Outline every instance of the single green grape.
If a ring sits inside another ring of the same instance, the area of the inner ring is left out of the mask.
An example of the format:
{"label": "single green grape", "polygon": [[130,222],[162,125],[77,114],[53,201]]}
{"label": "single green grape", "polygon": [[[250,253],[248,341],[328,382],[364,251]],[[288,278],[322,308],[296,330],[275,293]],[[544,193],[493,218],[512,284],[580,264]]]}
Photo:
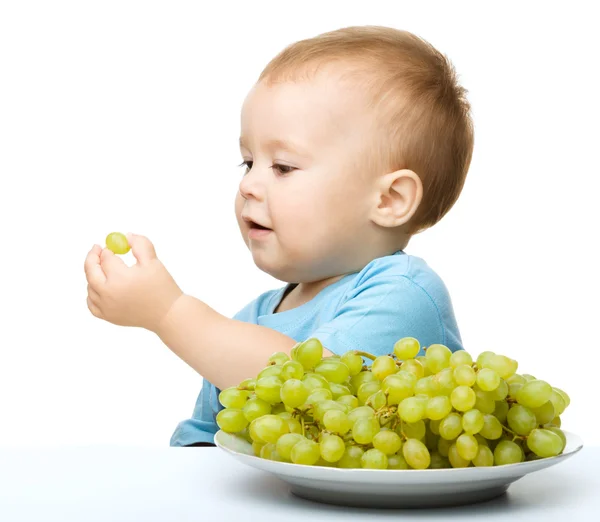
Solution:
{"label": "single green grape", "polygon": [[106,247],[110,250],[115,254],[120,255],[124,255],[130,251],[130,246],[128,242],[127,238],[124,234],[117,232],[113,232],[108,234],[106,238]]}
{"label": "single green grape", "polygon": [[518,391],[516,395],[517,402],[522,405],[529,408],[536,408],[541,406],[550,399],[552,393],[552,389],[550,385],[544,381],[540,380],[531,380],[522,386]]}
{"label": "single green grape", "polygon": [[275,352],[269,357],[268,362],[268,363],[278,365],[282,365],[289,361],[290,361],[290,356],[284,352]]}
{"label": "single green grape", "polygon": [[517,362],[505,356],[501,355],[495,355],[488,358],[483,365],[484,368],[490,369],[496,372],[501,378],[505,379],[509,378],[515,374],[517,370],[518,364]]}
{"label": "single green grape", "polygon": [[[294,418],[290,415],[290,417],[288,418],[281,417],[287,422],[289,431],[291,433],[295,433],[302,434],[302,427],[298,419]],[[277,415],[282,416],[287,413],[289,412],[284,412]]]}
{"label": "single green grape", "polygon": [[570,398],[568,394],[562,390],[558,388],[554,387],[553,390],[554,390],[560,394],[564,400],[565,404],[565,410],[570,404]]}
{"label": "single green grape", "polygon": [[281,436],[289,432],[289,427],[287,422],[282,418],[276,415],[269,414],[258,418],[251,422],[251,430],[257,435],[259,441],[262,441],[275,444]]}
{"label": "single green grape", "polygon": [[548,427],[546,429],[558,435],[562,442],[562,446],[559,453],[563,453],[562,452],[566,446],[567,441],[566,437],[564,433],[560,428],[556,427]]}
{"label": "single green grape", "polygon": [[403,400],[413,395],[415,382],[409,378],[404,378],[398,373],[396,374],[390,375],[384,379],[381,385],[381,389],[387,396],[387,401],[388,405],[394,405],[398,404]]}
{"label": "single green grape", "polygon": [[439,435],[439,427],[441,423],[441,420],[430,420],[428,427],[431,432],[436,435]]}
{"label": "single green grape", "polygon": [[447,416],[440,422],[439,429],[439,435],[443,438],[447,440],[453,440],[457,438],[463,431],[462,424],[462,419],[460,414],[453,412]]}
{"label": "single green grape", "polygon": [[438,452],[444,457],[448,457],[450,447],[454,444],[454,440],[448,440],[441,437],[439,438],[437,448]]}
{"label": "single green grape", "polygon": [[403,400],[398,406],[397,415],[405,422],[416,422],[425,418],[426,412],[426,408],[429,398],[425,404],[416,397],[410,397]]}
{"label": "single green grape", "polygon": [[285,461],[279,454],[276,449],[276,445],[272,443],[268,443],[262,447],[259,456],[264,459],[282,462]]}
{"label": "single green grape", "polygon": [[495,401],[492,396],[491,392],[486,392],[479,389],[478,388],[475,392],[476,399],[474,407],[480,411],[485,414],[492,414],[495,409]]}
{"label": "single green grape", "polygon": [[342,384],[330,383],[330,389],[332,396],[332,400],[336,400],[340,397],[346,395],[351,395],[350,388],[349,390],[348,386]]}
{"label": "single green grape", "polygon": [[464,365],[471,366],[473,362],[472,357],[467,351],[463,350],[459,350],[453,353],[450,357],[449,362],[450,367],[454,369],[459,366]]}
{"label": "single green grape", "polygon": [[406,359],[400,367],[400,370],[412,373],[419,379],[423,377],[425,372],[422,364],[418,361],[414,359]]}
{"label": "single green grape", "polygon": [[304,404],[309,395],[309,391],[302,381],[297,379],[288,379],[282,384],[280,391],[280,398],[284,405],[292,408],[296,408]]}
{"label": "single green grape", "polygon": [[351,409],[350,410],[354,409],[360,406],[358,399],[353,395],[349,394],[348,395],[344,395],[335,400],[338,400],[336,401],[347,406]]}
{"label": "single green grape", "polygon": [[459,455],[464,459],[470,461],[474,459],[477,455],[478,449],[478,445],[477,441],[474,436],[469,434],[463,433],[456,440],[456,448]]}
{"label": "single green grape", "polygon": [[263,443],[256,442],[252,442],[252,449],[255,456],[260,457],[260,455],[262,448],[265,444]]}
{"label": "single green grape", "polygon": [[536,424],[541,425],[549,423],[554,419],[555,415],[555,410],[553,402],[549,400],[538,408],[531,408],[531,410],[534,414],[536,419]]}
{"label": "single green grape", "polygon": [[480,353],[476,360],[476,363],[479,368],[483,368],[486,367],[487,363],[492,357],[496,355],[494,352],[490,351],[485,351]]}
{"label": "single green grape", "polygon": [[216,422],[220,429],[228,433],[236,433],[241,431],[248,426],[248,421],[244,415],[243,411],[241,409],[233,408],[226,408],[219,412],[216,417]]}
{"label": "single green grape", "polygon": [[241,390],[250,391],[254,391],[256,383],[256,379],[248,378],[250,379],[246,379],[239,384],[237,388]]}
{"label": "single green grape", "polygon": [[405,470],[410,468],[403,455],[401,454],[387,455],[388,463],[387,469]]}
{"label": "single green grape", "polygon": [[440,386],[438,380],[434,377],[438,377],[431,375],[419,379],[415,385],[414,390],[415,395],[422,394],[432,397],[438,394],[440,390]]}
{"label": "single green grape", "polygon": [[375,448],[381,451],[388,456],[392,455],[398,452],[402,445],[402,441],[400,437],[396,432],[389,430],[379,431],[373,438],[372,443]]}
{"label": "single green grape", "polygon": [[413,423],[402,423],[401,427],[404,434],[407,438],[412,438],[420,440],[424,438],[426,434],[426,426],[423,420],[419,420]]}
{"label": "single green grape", "polygon": [[350,430],[352,426],[350,422],[346,413],[342,411],[336,410],[331,409],[326,411],[323,417],[323,424],[328,431],[341,435],[346,434]]}
{"label": "single green grape", "polygon": [[498,443],[493,453],[494,461],[496,466],[509,464],[520,463],[523,458],[523,452],[519,445],[512,441],[508,440],[503,440]]}
{"label": "single green grape", "polygon": [[231,408],[242,409],[249,397],[249,391],[241,390],[236,387],[231,387],[225,389],[220,393],[218,398],[220,403],[226,408]]}
{"label": "single green grape", "polygon": [[509,409],[509,405],[506,401],[502,400],[503,401],[495,401],[495,408],[492,413],[501,423],[505,423]]}
{"label": "single green grape", "polygon": [[550,396],[549,400],[552,404],[555,412],[555,416],[560,416],[565,410],[567,406],[563,393],[562,395],[556,388],[553,388]]}
{"label": "single green grape", "polygon": [[266,367],[257,375],[256,379],[257,381],[265,377],[273,376],[280,377],[280,376],[282,372],[282,366],[278,365],[271,365]]}
{"label": "single green grape", "polygon": [[339,384],[344,383],[349,376],[349,369],[343,362],[333,359],[324,359],[315,367],[314,372],[326,378],[329,382]]}
{"label": "single green grape", "polygon": [[426,469],[430,466],[431,459],[429,451],[425,445],[420,440],[409,438],[402,446],[402,453],[409,466],[414,469]]}
{"label": "single green grape", "polygon": [[330,390],[322,388],[317,388],[319,389],[315,389],[310,393],[302,407],[304,409],[310,405],[314,405],[322,401],[328,400],[332,400],[332,394]]}
{"label": "single green grape", "polygon": [[527,439],[527,445],[530,450],[538,456],[545,458],[559,455],[564,446],[563,441],[559,435],[553,431],[546,429],[533,429]]}
{"label": "single green grape", "polygon": [[296,443],[292,448],[290,456],[292,462],[296,464],[309,465],[313,465],[318,461],[321,456],[319,444],[314,441],[307,439],[303,439]]}
{"label": "single green grape", "polygon": [[484,445],[478,445],[478,449],[477,454],[472,461],[473,465],[477,467],[488,467],[494,465],[494,457],[493,453],[489,447]]}
{"label": "single green grape", "polygon": [[348,351],[341,356],[341,362],[345,364],[348,367],[350,376],[354,376],[359,374],[361,372],[363,364],[363,360],[361,356],[357,354],[352,351]]}
{"label": "single green grape", "polygon": [[462,419],[462,427],[465,433],[470,435],[474,435],[480,432],[484,425],[484,415],[479,410],[475,409],[471,409],[463,414]]}
{"label": "single green grape", "polygon": [[395,343],[393,350],[397,358],[402,361],[416,357],[420,350],[420,343],[416,338],[412,337],[404,337]]}
{"label": "single green grape", "polygon": [[496,401],[501,401],[505,399],[508,395],[509,389],[507,382],[501,378],[500,383],[496,389],[490,392],[490,396]]}
{"label": "single green grape", "polygon": [[315,338],[311,338],[299,344],[295,349],[295,357],[297,361],[301,363],[305,370],[312,370],[321,360],[323,356],[323,347],[320,341]]}
{"label": "single green grape", "polygon": [[373,417],[374,418],[358,418],[355,422],[352,429],[352,438],[359,444],[371,444],[374,436],[380,431],[379,421]]}
{"label": "single green grape", "polygon": [[522,375],[518,374],[514,374],[506,380],[507,384],[509,384],[509,385],[513,383],[524,385],[527,381]]}
{"label": "single green grape", "polygon": [[331,434],[327,434],[322,437],[319,444],[321,457],[328,462],[336,462],[340,460],[345,451],[345,442],[337,435]]}
{"label": "single green grape", "polygon": [[396,373],[398,369],[396,362],[392,357],[385,355],[376,358],[373,362],[371,366],[371,371],[379,381],[383,381],[388,375],[391,375]]}
{"label": "single green grape", "polygon": [[491,440],[495,440],[501,437],[503,432],[502,425],[496,417],[490,414],[484,414],[484,424],[483,428],[479,432],[479,434],[486,439]]}
{"label": "single green grape", "polygon": [[281,373],[279,377],[284,381],[291,379],[302,379],[304,372],[304,368],[299,362],[295,361],[288,361],[283,364]]}
{"label": "single green grape", "polygon": [[454,388],[459,385],[456,381],[454,377],[454,368],[448,367],[439,372],[431,378],[437,383],[437,388],[434,388],[436,395],[442,395],[449,396]]}
{"label": "single green grape", "polygon": [[330,389],[330,385],[326,378],[319,374],[312,372],[308,372],[310,373],[305,373],[301,380],[302,380],[309,390],[311,392],[316,389],[321,388]]}
{"label": "single green grape", "polygon": [[453,468],[464,468],[469,466],[470,462],[469,460],[463,458],[458,451],[456,443],[455,443],[450,446],[448,453],[448,458],[450,463]]}
{"label": "single green grape", "polygon": [[463,412],[472,409],[475,405],[477,399],[476,394],[473,389],[467,386],[458,386],[451,392],[450,398],[452,405],[456,410]]}
{"label": "single green grape", "polygon": [[487,368],[481,368],[477,373],[477,377],[476,382],[479,388],[483,391],[491,392],[497,389],[500,384],[501,379],[497,372],[491,369]]}
{"label": "single green grape", "polygon": [[244,405],[242,410],[246,419],[250,422],[264,415],[270,414],[272,410],[272,406],[265,401],[257,397],[251,397]]}
{"label": "single green grape", "polygon": [[257,397],[273,405],[279,403],[281,400],[280,395],[280,391],[283,383],[279,377],[272,375],[273,376],[264,377],[256,381],[255,393]]}
{"label": "single green grape", "polygon": [[381,384],[379,380],[373,381],[362,384],[359,388],[357,393],[357,397],[361,405],[365,404],[369,397],[381,389]]}
{"label": "single green grape", "polygon": [[348,419],[353,427],[356,421],[361,418],[375,418],[375,411],[369,406],[360,406],[351,410],[348,414]]}
{"label": "single green grape", "polygon": [[367,450],[362,456],[361,459],[361,467],[368,469],[388,469],[388,459],[386,455],[381,451],[375,448]]}
{"label": "single green grape", "polygon": [[[458,366],[454,368],[454,379],[457,385],[467,386],[471,387],[476,381],[477,376],[475,370],[470,366],[464,364]],[[460,353],[459,351],[454,353]]]}
{"label": "single green grape", "polygon": [[429,399],[427,404],[426,411],[426,417],[432,420],[438,421],[442,419],[451,413],[452,409],[452,405],[449,397],[445,396],[437,396]]}
{"label": "single green grape", "polygon": [[379,390],[370,396],[365,403],[371,406],[376,410],[383,408],[387,404],[386,397],[383,391]]}
{"label": "single green grape", "polygon": [[448,367],[450,358],[452,354],[452,351],[444,345],[440,344],[431,344],[426,350],[425,354],[427,366],[430,371],[435,374]]}
{"label": "single green grape", "polygon": [[519,404],[514,404],[509,410],[507,416],[507,423],[511,430],[520,435],[528,435],[531,431],[537,427],[536,417],[532,410]]}
{"label": "single green grape", "polygon": [[362,457],[364,453],[364,450],[358,446],[347,446],[343,455],[337,463],[338,467],[347,469],[358,468],[362,468]]}

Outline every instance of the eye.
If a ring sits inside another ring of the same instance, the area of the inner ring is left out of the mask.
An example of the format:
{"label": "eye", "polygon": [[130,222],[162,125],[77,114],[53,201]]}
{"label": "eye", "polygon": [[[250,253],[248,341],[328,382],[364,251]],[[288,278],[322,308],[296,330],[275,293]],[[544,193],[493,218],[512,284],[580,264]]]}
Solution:
{"label": "eye", "polygon": [[279,173],[283,175],[288,174],[292,172],[297,169],[294,167],[279,164],[275,164],[271,166],[271,169],[278,171]]}
{"label": "eye", "polygon": [[246,166],[245,173],[247,173],[251,170],[253,165],[253,161],[247,160],[249,161],[244,160],[240,165],[237,166],[239,167]]}

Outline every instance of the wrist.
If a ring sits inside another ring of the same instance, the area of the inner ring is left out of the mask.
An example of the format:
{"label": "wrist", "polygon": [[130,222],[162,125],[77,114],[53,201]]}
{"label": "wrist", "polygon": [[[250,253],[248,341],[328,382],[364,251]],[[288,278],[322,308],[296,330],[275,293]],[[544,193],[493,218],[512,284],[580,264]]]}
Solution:
{"label": "wrist", "polygon": [[162,339],[166,335],[168,335],[171,330],[177,323],[177,317],[181,315],[183,310],[189,305],[189,301],[191,297],[182,292],[171,302],[166,311],[151,330]]}

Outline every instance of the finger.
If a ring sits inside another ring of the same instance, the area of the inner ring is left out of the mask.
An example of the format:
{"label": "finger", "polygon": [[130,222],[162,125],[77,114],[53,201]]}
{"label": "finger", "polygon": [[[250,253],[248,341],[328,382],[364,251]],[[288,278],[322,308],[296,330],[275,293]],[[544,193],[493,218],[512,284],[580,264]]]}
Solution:
{"label": "finger", "polygon": [[127,237],[133,254],[139,264],[144,264],[157,257],[154,246],[150,240],[144,236],[133,234],[128,234]]}
{"label": "finger", "polygon": [[88,295],[87,302],[87,304],[88,308],[92,314],[93,315],[98,318],[103,319],[103,316],[100,310],[92,301]]}
{"label": "finger", "polygon": [[86,257],[84,265],[84,269],[88,283],[93,287],[97,288],[106,281],[106,277],[100,265],[100,256],[102,249],[98,244],[93,247]]}
{"label": "finger", "polygon": [[100,302],[100,295],[92,286],[88,284],[87,291],[88,291],[88,295],[92,302],[97,306]]}
{"label": "finger", "polygon": [[102,269],[106,275],[107,279],[111,275],[122,271],[127,268],[127,267],[121,258],[113,253],[112,251],[105,247],[100,254],[100,264]]}

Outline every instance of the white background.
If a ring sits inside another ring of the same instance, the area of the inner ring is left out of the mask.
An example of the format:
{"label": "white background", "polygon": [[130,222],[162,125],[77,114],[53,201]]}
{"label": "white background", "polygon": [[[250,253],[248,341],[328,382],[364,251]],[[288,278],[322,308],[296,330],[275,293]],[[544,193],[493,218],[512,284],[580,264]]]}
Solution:
{"label": "white background", "polygon": [[570,393],[573,403],[563,418],[563,426],[581,435],[586,443],[600,443],[596,427],[599,330],[598,226],[600,88],[597,72],[600,42],[591,3],[501,2],[493,8],[482,2],[227,2],[204,5],[199,2],[63,1],[35,2],[13,0],[0,5],[0,446],[112,444],[166,446],[176,423],[190,415],[202,379],[147,331],[117,327],[94,318],[87,310],[83,260],[89,249],[113,230],[146,234],[181,287],[229,317],[262,292],[284,284],[255,268],[235,223],[233,204],[241,173],[238,146],[240,103],[266,63],[288,43],[346,25],[386,24],[421,35],[450,57],[470,95],[476,129],[476,153],[459,202],[438,225],[413,239],[406,252],[423,258],[442,276],[450,291],[466,349],[475,354],[490,349],[518,359],[521,372],[533,373]]}

